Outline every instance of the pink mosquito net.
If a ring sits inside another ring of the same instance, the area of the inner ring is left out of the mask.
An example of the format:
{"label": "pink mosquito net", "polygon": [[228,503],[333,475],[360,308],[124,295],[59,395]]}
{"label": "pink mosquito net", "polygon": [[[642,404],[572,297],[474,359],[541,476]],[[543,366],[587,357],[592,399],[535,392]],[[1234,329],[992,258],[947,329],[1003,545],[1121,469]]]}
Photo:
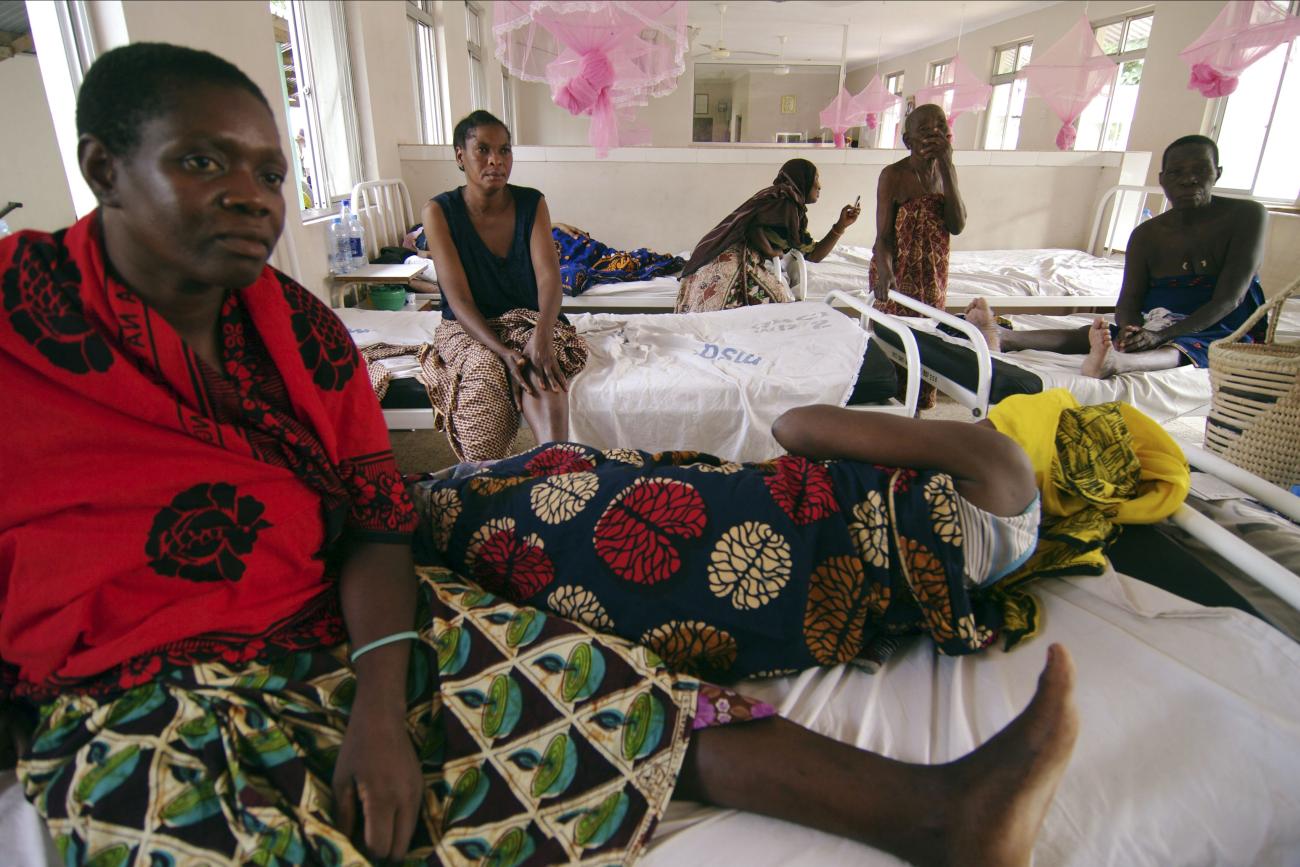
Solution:
{"label": "pink mosquito net", "polygon": [[878,115],[901,102],[901,95],[890,93],[886,88],[881,78],[878,74],[873,77],[865,88],[853,97],[854,105],[860,112],[864,112],[866,124],[869,129],[876,129],[878,122]]}
{"label": "pink mosquito net", "polygon": [[916,105],[937,104],[945,110],[950,128],[959,115],[968,111],[980,111],[986,108],[992,92],[992,86],[982,81],[971,72],[957,55],[951,62],[951,81],[922,88],[916,92]]}
{"label": "pink mosquito net", "polygon": [[649,142],[648,133],[631,128],[635,108],[648,104],[649,99],[673,92],[684,69],[688,42],[686,21],[687,3],[676,0],[634,0],[628,3],[611,0],[500,0],[494,3],[496,55],[510,75],[522,80],[549,84],[554,102],[576,116],[591,116],[588,140],[602,159],[615,146]]}
{"label": "pink mosquito net", "polygon": [[1027,96],[1043,98],[1063,123],[1055,141],[1059,150],[1070,150],[1076,138],[1078,117],[1098,94],[1114,80],[1118,69],[1117,63],[1106,55],[1097,41],[1089,19],[1082,15],[1077,23],[1057,42],[1041,53],[1035,52],[1032,61],[1021,71],[1027,80]]}
{"label": "pink mosquito net", "polygon": [[1300,34],[1300,17],[1289,15],[1284,5],[1267,0],[1228,2],[1211,25],[1190,45],[1180,52],[1180,57],[1190,65],[1191,73],[1188,88],[1199,91],[1207,98],[1227,96],[1236,90],[1239,75],[1253,63]]}
{"label": "pink mosquito net", "polygon": [[845,134],[847,129],[861,125],[866,119],[866,112],[859,109],[846,89],[841,87],[840,92],[831,103],[820,112],[819,119],[820,125],[833,130],[835,147],[844,148],[846,143]]}

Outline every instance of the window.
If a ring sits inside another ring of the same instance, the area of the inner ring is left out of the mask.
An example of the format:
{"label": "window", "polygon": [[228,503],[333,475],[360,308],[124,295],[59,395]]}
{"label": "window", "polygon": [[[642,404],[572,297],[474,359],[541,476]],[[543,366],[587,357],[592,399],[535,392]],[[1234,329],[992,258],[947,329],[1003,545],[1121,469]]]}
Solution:
{"label": "window", "polygon": [[1001,47],[994,51],[993,73],[990,82],[993,86],[990,108],[987,113],[984,149],[1013,150],[1017,147],[1020,126],[1026,95],[1026,79],[1017,75],[1030,60],[1032,49],[1032,39]]}
{"label": "window", "polygon": [[1147,12],[1093,25],[1094,33],[1102,50],[1117,60],[1119,68],[1116,80],[1095,97],[1078,119],[1078,131],[1073,150],[1094,150],[1123,151],[1126,147],[1137,100],[1154,13]]}
{"label": "window", "polygon": [[[881,115],[877,133],[876,146],[882,148],[893,148],[898,139],[898,129],[902,120],[903,102],[900,100]],[[887,91],[896,95],[902,95],[904,73],[900,71],[886,75],[884,82]]]}
{"label": "window", "polygon": [[466,43],[469,56],[471,96],[474,110],[490,108],[487,101],[486,80],[482,52],[482,10],[476,4],[466,2]]}
{"label": "window", "polygon": [[509,128],[516,129],[515,114],[513,80],[502,67],[502,108],[503,119]]}
{"label": "window", "polygon": [[[1294,158],[1300,150],[1300,114],[1283,108],[1300,104],[1300,41],[1299,37],[1288,45],[1280,46],[1247,68],[1240,77],[1237,89],[1228,97],[1217,101],[1214,135],[1218,143],[1224,172],[1218,183],[1218,188],[1242,191],[1261,198],[1293,202],[1300,200],[1300,162]],[[1292,0],[1289,11],[1293,15],[1300,14],[1300,2]]]}
{"label": "window", "polygon": [[932,62],[929,68],[928,85],[931,86],[951,83],[953,74],[952,65],[953,58],[949,58],[944,60]]}
{"label": "window", "polygon": [[444,119],[447,113],[443,101],[443,95],[439,86],[441,64],[438,52],[435,23],[433,15],[433,0],[407,0],[407,13],[413,77],[418,109],[420,142],[427,144],[445,143],[447,139]]}
{"label": "window", "polygon": [[273,28],[281,62],[282,90],[293,147],[299,200],[306,216],[316,216],[350,195],[350,191],[361,175],[355,112],[342,4],[336,0],[325,2],[298,0],[270,0]]}

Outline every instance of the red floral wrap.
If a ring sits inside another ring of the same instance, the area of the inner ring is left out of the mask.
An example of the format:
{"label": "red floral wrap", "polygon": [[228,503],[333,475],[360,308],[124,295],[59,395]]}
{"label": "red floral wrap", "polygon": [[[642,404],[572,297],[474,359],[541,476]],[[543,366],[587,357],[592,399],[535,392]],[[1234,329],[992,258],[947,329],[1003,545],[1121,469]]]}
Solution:
{"label": "red floral wrap", "polygon": [[253,284],[227,295],[220,314],[222,371],[214,370],[193,353],[164,319],[108,270],[96,212],[58,234],[24,232],[0,241],[0,397],[10,421],[0,467],[6,490],[0,502],[0,693],[42,698],[65,689],[118,689],[147,679],[167,664],[253,659],[268,648],[318,647],[345,638],[328,562],[345,536],[404,542],[416,524],[367,376],[348,333],[330,310],[301,286],[268,266]]}

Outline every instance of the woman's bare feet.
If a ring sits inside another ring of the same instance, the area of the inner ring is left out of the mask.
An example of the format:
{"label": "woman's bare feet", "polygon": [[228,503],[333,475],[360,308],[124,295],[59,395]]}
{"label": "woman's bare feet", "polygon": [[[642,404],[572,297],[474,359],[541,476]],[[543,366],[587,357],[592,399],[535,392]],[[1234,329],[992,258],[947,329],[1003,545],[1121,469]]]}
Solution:
{"label": "woman's bare feet", "polygon": [[964,315],[967,321],[978,328],[985,338],[990,350],[996,352],[1001,350],[1001,341],[1000,328],[997,323],[995,314],[990,308],[986,300],[981,297],[973,300],[964,311]]}
{"label": "woman's bare feet", "polygon": [[945,854],[937,863],[972,865],[1029,865],[1034,844],[1072,752],[1078,732],[1078,717],[1073,698],[1074,665],[1066,649],[1055,643],[1048,650],[1048,660],[1039,678],[1036,694],[1026,709],[996,736],[969,755],[944,768],[955,773],[959,801],[956,813],[952,816]]}
{"label": "woman's bare feet", "polygon": [[1115,351],[1109,329],[1105,321],[1098,316],[1088,330],[1089,352],[1081,366],[1081,373],[1086,376],[1100,379],[1109,377],[1115,373],[1116,363],[1114,356]]}

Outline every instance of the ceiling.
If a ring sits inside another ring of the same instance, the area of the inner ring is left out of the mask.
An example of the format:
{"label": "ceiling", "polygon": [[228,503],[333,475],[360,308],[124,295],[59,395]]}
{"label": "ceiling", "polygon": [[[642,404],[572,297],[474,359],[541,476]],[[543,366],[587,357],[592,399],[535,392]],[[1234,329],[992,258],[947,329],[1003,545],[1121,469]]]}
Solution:
{"label": "ceiling", "polygon": [[0,32],[18,34],[27,33],[29,28],[24,0],[0,0]]}
{"label": "ceiling", "polygon": [[[787,35],[784,60],[793,63],[811,62],[840,64],[844,26],[848,25],[848,67],[858,67],[876,62],[878,56],[889,58],[958,36],[959,28],[966,32],[1053,5],[1062,0],[728,0],[723,27],[723,44],[733,52],[727,63],[777,62],[778,35]],[[716,62],[700,44],[718,45],[719,34],[719,4],[708,0],[690,0],[687,23],[698,30],[692,42],[692,55],[701,62]],[[745,52],[762,51],[774,55],[768,59]]]}

